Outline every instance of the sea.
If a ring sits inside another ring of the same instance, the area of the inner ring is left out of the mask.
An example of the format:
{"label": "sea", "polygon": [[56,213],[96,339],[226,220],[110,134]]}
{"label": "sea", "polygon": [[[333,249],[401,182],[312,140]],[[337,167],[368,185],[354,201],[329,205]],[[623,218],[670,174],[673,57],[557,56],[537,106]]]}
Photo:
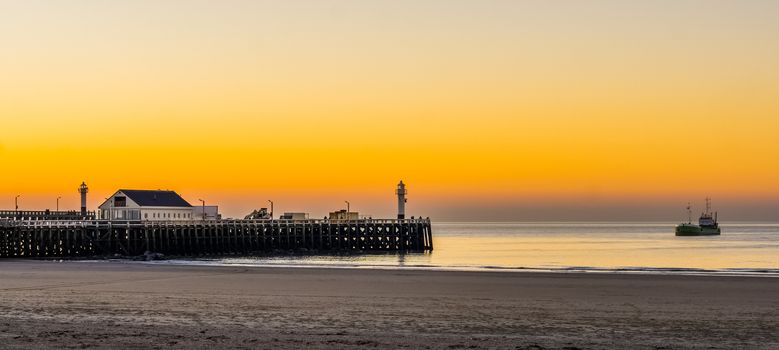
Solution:
{"label": "sea", "polygon": [[434,251],[422,253],[317,254],[299,253],[201,259],[175,259],[147,262],[151,264],[321,268],[336,268],[515,272],[519,271],[568,273],[573,272],[654,274],[723,275],[779,277],[779,223],[738,222],[721,225],[723,231],[721,236],[679,237],[674,236],[675,223],[605,222],[532,222],[510,223],[475,222],[471,223],[432,223]]}

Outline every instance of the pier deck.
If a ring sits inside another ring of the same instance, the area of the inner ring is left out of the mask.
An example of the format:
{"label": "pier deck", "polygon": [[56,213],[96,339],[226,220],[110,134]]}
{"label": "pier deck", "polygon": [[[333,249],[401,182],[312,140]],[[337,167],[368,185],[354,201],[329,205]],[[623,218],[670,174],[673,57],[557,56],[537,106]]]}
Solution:
{"label": "pier deck", "polygon": [[235,220],[162,222],[142,221],[74,220],[20,220],[0,219],[0,258],[110,256],[116,255],[135,256],[150,252],[179,256],[242,254],[280,250],[337,251],[382,251],[421,252],[433,249],[430,219],[407,219],[401,220],[379,219],[345,221],[327,220]]}

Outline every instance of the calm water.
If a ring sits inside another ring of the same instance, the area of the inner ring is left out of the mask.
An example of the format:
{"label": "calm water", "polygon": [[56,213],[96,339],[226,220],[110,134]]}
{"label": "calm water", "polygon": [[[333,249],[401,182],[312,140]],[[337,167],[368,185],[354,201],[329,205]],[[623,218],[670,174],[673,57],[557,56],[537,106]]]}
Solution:
{"label": "calm water", "polygon": [[285,256],[163,261],[158,263],[171,264],[194,264],[244,266],[269,266],[387,268],[420,269],[487,270],[515,271],[520,270],[543,271],[604,271],[649,273],[724,274],[779,276],[779,224],[745,223],[724,224],[722,236],[696,237],[677,237],[673,235],[674,223],[439,223],[433,225],[434,252],[422,254],[379,254],[340,256]]}

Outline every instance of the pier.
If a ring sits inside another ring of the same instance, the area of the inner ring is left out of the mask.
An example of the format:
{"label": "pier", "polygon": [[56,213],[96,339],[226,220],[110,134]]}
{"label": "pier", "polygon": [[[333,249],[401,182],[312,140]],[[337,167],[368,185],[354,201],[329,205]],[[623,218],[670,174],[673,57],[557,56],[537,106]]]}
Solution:
{"label": "pier", "polygon": [[278,251],[341,252],[377,252],[384,251],[407,252],[425,252],[433,249],[430,219],[372,219],[350,220],[216,220],[169,221],[64,220],[48,218],[42,219],[0,219],[0,258],[116,256],[137,256],[150,252],[173,256],[242,255]]}

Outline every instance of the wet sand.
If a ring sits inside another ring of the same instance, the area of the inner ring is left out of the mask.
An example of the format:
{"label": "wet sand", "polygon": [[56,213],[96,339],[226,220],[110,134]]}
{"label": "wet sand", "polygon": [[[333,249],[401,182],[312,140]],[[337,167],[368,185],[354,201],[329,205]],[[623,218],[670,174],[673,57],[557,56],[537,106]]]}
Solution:
{"label": "wet sand", "polygon": [[600,348],[643,349],[779,349],[779,278],[639,275],[583,273],[455,272],[336,269],[203,267],[146,265],[137,263],[100,263],[0,260],[0,349],[58,348],[189,349],[235,348],[248,349],[337,348],[526,349],[579,349]]}

